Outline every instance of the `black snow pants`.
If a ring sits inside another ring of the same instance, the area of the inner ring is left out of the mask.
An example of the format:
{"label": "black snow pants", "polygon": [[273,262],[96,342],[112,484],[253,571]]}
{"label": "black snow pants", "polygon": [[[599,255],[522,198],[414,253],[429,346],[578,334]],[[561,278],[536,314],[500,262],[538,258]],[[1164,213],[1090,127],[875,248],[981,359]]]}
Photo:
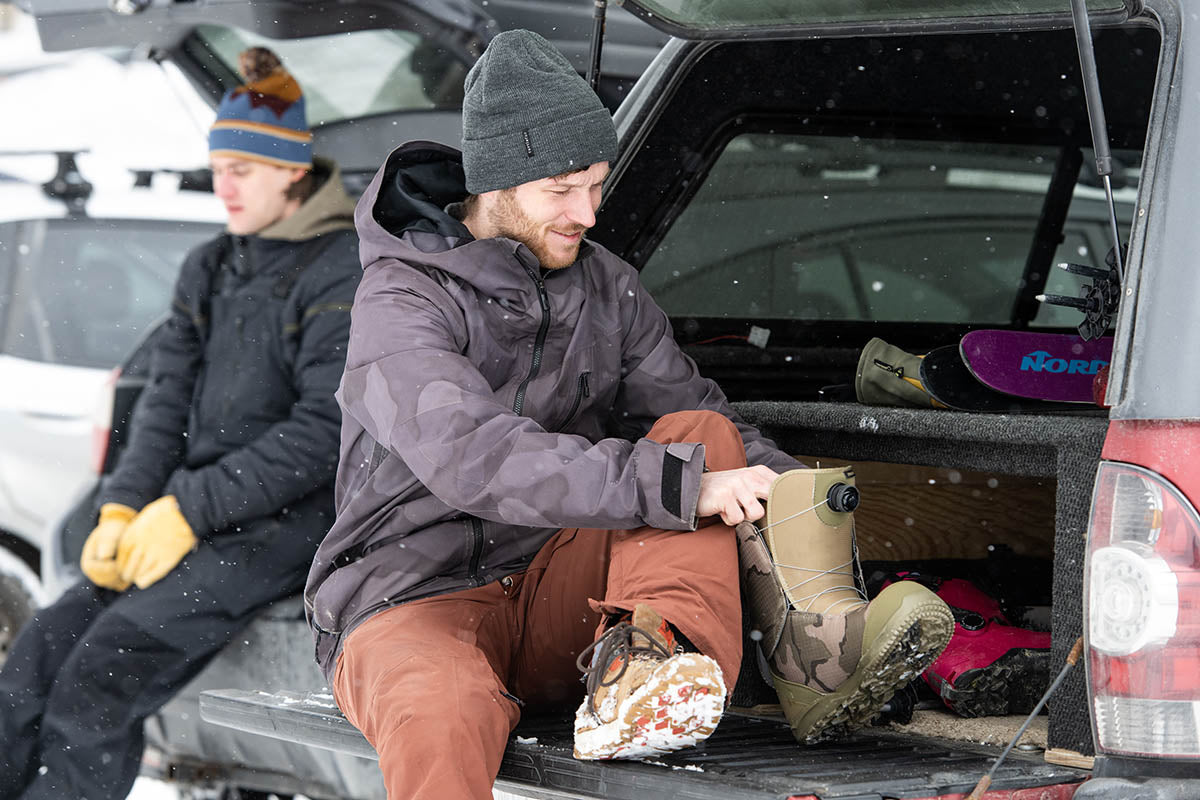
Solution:
{"label": "black snow pants", "polygon": [[[84,581],[67,591],[53,604],[39,611],[17,636],[0,676],[0,800],[124,800],[138,775],[143,748],[143,722],[200,671],[269,602],[299,591],[305,578],[301,563],[290,564],[293,574],[284,579],[279,558],[274,569],[249,569],[258,558],[230,558],[230,552],[202,546],[159,582],[144,590],[110,591]],[[227,570],[224,580],[213,581],[215,567]]]}

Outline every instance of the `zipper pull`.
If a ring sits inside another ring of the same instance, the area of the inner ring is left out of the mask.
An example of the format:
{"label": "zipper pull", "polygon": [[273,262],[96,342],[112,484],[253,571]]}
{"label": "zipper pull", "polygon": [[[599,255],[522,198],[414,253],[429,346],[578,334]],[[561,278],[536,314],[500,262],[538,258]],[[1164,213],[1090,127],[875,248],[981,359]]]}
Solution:
{"label": "zipper pull", "polygon": [[590,397],[589,379],[590,371],[586,371],[581,374],[580,378],[582,395],[585,398]]}

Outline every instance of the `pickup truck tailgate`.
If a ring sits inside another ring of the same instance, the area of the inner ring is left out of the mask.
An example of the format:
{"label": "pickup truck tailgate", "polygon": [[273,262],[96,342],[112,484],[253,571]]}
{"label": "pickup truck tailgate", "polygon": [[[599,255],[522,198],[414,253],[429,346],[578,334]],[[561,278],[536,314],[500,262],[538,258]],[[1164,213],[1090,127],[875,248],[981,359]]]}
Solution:
{"label": "pickup truck tailgate", "polygon": [[[998,750],[919,737],[867,730],[840,742],[800,747],[782,720],[727,714],[715,734],[699,747],[641,762],[586,762],[573,759],[570,721],[560,717],[535,717],[523,719],[505,753],[497,786],[506,791],[534,798],[590,797],[635,800],[658,798],[709,800],[877,800],[956,797],[969,792],[990,766]],[[205,721],[368,758],[377,757],[369,743],[341,714],[329,693],[259,692],[240,690],[212,690],[201,694],[200,711]],[[995,776],[987,800],[1066,800],[1088,773],[1013,751]]]}

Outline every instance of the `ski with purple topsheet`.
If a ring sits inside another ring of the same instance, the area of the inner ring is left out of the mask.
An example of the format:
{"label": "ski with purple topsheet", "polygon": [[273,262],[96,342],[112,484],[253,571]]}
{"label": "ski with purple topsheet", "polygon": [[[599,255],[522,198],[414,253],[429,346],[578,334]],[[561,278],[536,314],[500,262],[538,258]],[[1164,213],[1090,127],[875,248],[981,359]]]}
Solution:
{"label": "ski with purple topsheet", "polygon": [[1046,401],[1072,403],[1095,403],[1095,377],[1111,360],[1113,337],[1103,337],[1086,342],[1079,335],[1009,330],[980,330],[968,333],[961,341],[959,349],[962,360],[974,378],[986,386],[1007,395]]}

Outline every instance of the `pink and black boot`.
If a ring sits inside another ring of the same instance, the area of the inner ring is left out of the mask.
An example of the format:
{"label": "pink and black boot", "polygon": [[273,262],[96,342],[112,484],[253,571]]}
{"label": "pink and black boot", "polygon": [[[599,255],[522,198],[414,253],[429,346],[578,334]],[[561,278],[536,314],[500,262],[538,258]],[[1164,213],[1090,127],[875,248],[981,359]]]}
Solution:
{"label": "pink and black boot", "polygon": [[924,680],[952,710],[965,717],[1026,714],[1034,707],[1049,683],[1051,634],[1012,626],[997,601],[966,580],[941,578],[914,573],[898,573],[899,579],[917,581],[927,586],[949,605],[955,620],[954,634],[945,650],[923,673]]}

